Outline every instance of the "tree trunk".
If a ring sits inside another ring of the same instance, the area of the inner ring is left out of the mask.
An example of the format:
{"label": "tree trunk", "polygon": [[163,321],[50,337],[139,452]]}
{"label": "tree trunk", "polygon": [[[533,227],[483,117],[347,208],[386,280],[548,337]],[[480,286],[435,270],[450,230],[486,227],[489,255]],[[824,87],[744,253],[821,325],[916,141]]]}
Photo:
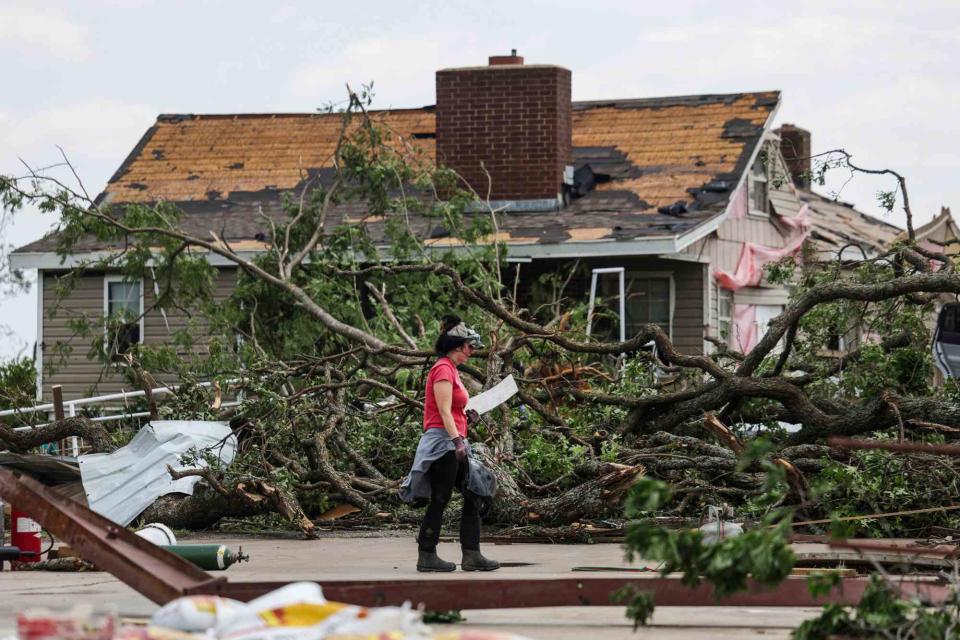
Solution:
{"label": "tree trunk", "polygon": [[543,525],[568,524],[583,518],[601,518],[620,506],[627,491],[646,472],[643,465],[619,465],[611,463],[599,466],[604,472],[592,480],[588,480],[558,495],[541,498],[530,498],[524,494],[508,471],[501,465],[494,461],[488,449],[480,444],[472,446],[474,453],[496,476],[498,484],[492,511],[488,519],[500,523],[518,524],[532,522]]}

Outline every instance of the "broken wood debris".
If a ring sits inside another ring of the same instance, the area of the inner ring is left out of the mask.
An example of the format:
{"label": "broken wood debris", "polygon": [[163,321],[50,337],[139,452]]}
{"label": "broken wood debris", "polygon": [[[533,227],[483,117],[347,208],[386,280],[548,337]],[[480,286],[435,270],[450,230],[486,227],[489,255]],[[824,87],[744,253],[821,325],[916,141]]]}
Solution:
{"label": "broken wood debris", "polygon": [[940,507],[931,507],[919,509],[858,515],[794,522],[791,526],[796,527],[819,524],[829,524],[833,522],[839,522],[867,520],[918,514],[950,511],[960,509],[960,504]]}
{"label": "broken wood debris", "polygon": [[934,455],[960,456],[960,445],[938,445],[922,443],[899,443],[877,440],[856,439],[837,436],[831,436],[828,440],[829,446],[846,449],[874,449],[906,453],[922,453]]}

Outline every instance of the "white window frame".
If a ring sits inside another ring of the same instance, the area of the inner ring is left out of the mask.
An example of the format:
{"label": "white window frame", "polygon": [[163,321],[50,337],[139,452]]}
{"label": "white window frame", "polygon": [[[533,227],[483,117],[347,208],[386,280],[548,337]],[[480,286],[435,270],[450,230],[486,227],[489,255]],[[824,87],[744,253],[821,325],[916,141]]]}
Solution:
{"label": "white window frame", "polygon": [[618,296],[619,300],[618,309],[618,322],[620,343],[625,341],[626,324],[625,301],[626,303],[625,286],[625,267],[610,267],[606,268],[592,268],[588,308],[586,334],[589,338],[592,333],[592,328],[598,282],[598,276],[607,274],[611,275],[616,274],[618,278]]}
{"label": "white window frame", "polygon": [[38,401],[42,401],[43,397],[43,361],[44,339],[44,281],[45,273],[43,269],[38,269],[36,293],[37,297],[37,334],[35,342],[35,353],[36,385],[35,396]]}
{"label": "white window frame", "polygon": [[109,321],[109,285],[112,283],[138,283],[140,292],[139,301],[139,340],[137,344],[145,344],[145,332],[144,297],[145,295],[143,278],[131,279],[121,275],[105,275],[103,279],[103,319],[104,325],[103,329],[105,345],[109,345],[108,325]]}
{"label": "white window frame", "polygon": [[[755,305],[756,309],[756,314],[754,324],[756,329],[758,342],[763,339],[769,327],[769,322],[781,314],[785,308],[785,305],[781,304],[760,303]],[[761,320],[758,316],[760,315],[760,306],[768,309],[776,307],[778,310],[776,314],[767,318],[767,324],[761,324]],[[771,355],[776,355],[782,352],[785,342],[785,338],[781,338],[771,351]]]}
{"label": "white window frame", "polygon": [[[748,191],[747,195],[748,203],[748,215],[758,218],[769,219],[770,194],[769,189],[769,178],[765,169],[762,176],[755,173],[754,169],[761,161],[759,157],[755,159],[748,172]],[[757,187],[757,183],[762,183],[766,193],[767,211],[758,210],[754,208],[754,191]]]}
{"label": "white window frame", "polygon": [[[728,346],[731,346],[731,341],[734,331],[734,327],[733,322],[735,314],[735,304],[733,292],[723,288],[718,285],[717,288],[716,311],[717,324],[716,329],[718,338],[725,341]],[[726,296],[729,302],[729,316],[721,316],[721,300]],[[728,335],[723,336],[721,329],[724,319],[728,322]]]}

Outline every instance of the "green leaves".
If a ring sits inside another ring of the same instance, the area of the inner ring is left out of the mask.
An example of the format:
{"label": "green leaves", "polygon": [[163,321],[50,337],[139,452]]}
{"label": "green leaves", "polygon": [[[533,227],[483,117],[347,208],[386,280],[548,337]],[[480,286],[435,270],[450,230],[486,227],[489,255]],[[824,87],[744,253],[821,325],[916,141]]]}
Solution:
{"label": "green leaves", "polygon": [[655,605],[654,595],[649,592],[640,591],[636,586],[628,584],[615,592],[611,598],[613,602],[620,603],[626,603],[626,617],[634,621],[634,632],[640,627],[647,624],[654,611]]}
{"label": "green leaves", "polygon": [[[36,375],[35,362],[29,358],[20,358],[4,363],[0,363],[0,409],[8,409],[31,405],[36,399]],[[20,424],[16,415],[2,420],[6,423],[11,424]]]}
{"label": "green leaves", "polygon": [[814,597],[823,597],[829,594],[830,591],[841,583],[840,573],[836,571],[825,571],[811,574],[808,578],[807,583],[809,593]]}
{"label": "green leaves", "polygon": [[[960,479],[952,465],[944,461],[932,461],[924,465],[907,456],[878,450],[852,452],[846,462],[827,460],[817,479],[818,501],[823,512],[837,517],[936,507],[955,503],[960,489]],[[906,531],[919,536],[932,525],[952,526],[959,521],[954,513],[933,512],[919,515],[835,523],[830,529],[843,537],[902,537]]]}
{"label": "green leaves", "polygon": [[520,468],[535,482],[542,485],[557,479],[573,471],[576,461],[581,460],[584,452],[582,447],[571,445],[564,439],[548,439],[538,433],[524,441],[525,447],[518,460]]}
{"label": "green leaves", "polygon": [[952,591],[951,600],[938,607],[930,607],[913,600],[902,600],[894,589],[880,574],[873,574],[859,603],[854,607],[845,607],[834,604],[826,605],[819,617],[803,622],[792,635],[795,640],[824,640],[834,637],[868,638],[885,637],[902,638],[906,640],[937,640],[956,637],[956,626],[960,609],[956,591]]}
{"label": "green leaves", "polygon": [[[641,477],[628,494],[625,504],[625,514],[628,518],[641,517],[648,513],[661,509],[672,497],[672,493],[667,483],[648,477]],[[628,553],[633,552],[633,548],[628,545]]]}
{"label": "green leaves", "polygon": [[[673,531],[651,523],[647,515],[660,509],[671,499],[671,491],[665,483],[651,478],[642,478],[631,490],[626,501],[626,517],[632,520],[626,530],[625,550],[628,560],[658,561],[661,574],[680,573],[684,585],[695,586],[705,580],[713,585],[718,598],[746,589],[748,577],[763,585],[775,585],[789,575],[794,563],[794,556],[788,545],[791,518],[789,512],[772,515],[756,528],[735,537],[723,538],[713,544],[705,543],[701,531],[684,529]],[[648,617],[647,601],[638,603],[637,612]],[[644,619],[634,618],[638,625],[643,623]]]}
{"label": "green leaves", "polygon": [[[693,587],[705,581],[714,586],[716,597],[724,597],[747,588],[749,578],[764,586],[776,585],[788,576],[793,567],[795,558],[789,546],[791,530],[792,509],[771,509],[757,526],[738,535],[707,543],[700,529],[669,530],[653,523],[649,516],[662,510],[671,500],[672,493],[667,483],[645,476],[633,486],[625,500],[625,515],[629,520],[625,535],[625,553],[628,560],[657,561],[661,575],[680,573],[683,584]],[[748,442],[739,467],[746,468],[759,461],[767,474],[761,501],[770,506],[782,499],[785,482],[782,468],[767,460],[773,446],[767,441],[759,438]],[[653,602],[649,594],[623,593],[623,598],[632,597],[627,614],[638,625],[645,624],[652,610]]]}

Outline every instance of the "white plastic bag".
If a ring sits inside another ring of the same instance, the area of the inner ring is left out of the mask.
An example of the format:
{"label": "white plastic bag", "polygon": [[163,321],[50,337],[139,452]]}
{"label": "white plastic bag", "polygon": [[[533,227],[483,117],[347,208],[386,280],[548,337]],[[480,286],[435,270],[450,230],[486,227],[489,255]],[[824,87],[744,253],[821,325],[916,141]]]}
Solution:
{"label": "white plastic bag", "polygon": [[151,619],[151,625],[188,632],[205,631],[216,626],[220,618],[229,617],[241,611],[247,606],[243,603],[238,601],[211,595],[198,595],[181,597],[168,603],[155,612]]}
{"label": "white plastic bag", "polygon": [[215,629],[215,635],[220,640],[319,640],[327,636],[332,625],[339,621],[349,620],[365,614],[366,609],[352,605],[327,601],[323,596],[321,586],[311,582],[301,582],[288,585],[253,600],[219,620]]}

